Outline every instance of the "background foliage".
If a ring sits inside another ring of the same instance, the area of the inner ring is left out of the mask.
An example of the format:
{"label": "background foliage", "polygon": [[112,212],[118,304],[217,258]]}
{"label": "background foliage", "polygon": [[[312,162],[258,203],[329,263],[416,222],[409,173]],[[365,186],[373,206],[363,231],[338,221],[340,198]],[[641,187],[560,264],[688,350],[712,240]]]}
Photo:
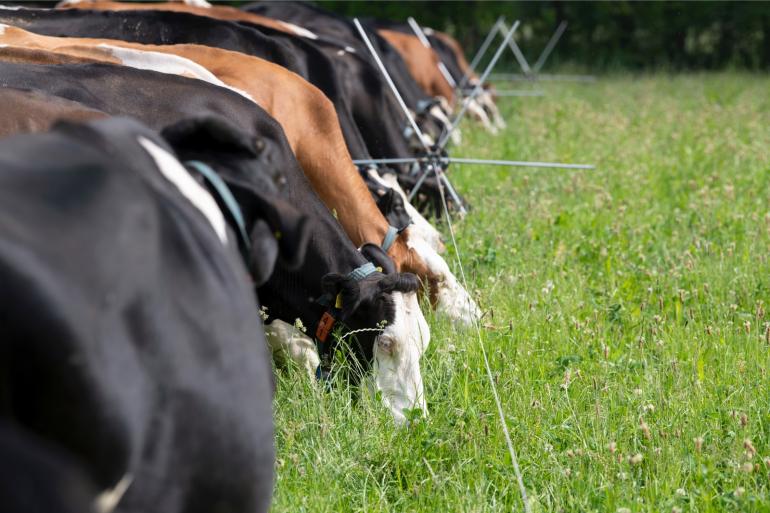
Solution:
{"label": "background foliage", "polygon": [[[594,70],[611,69],[716,69],[731,67],[754,70],[770,69],[770,3],[766,2],[552,2],[492,2],[475,0],[459,2],[436,1],[384,2],[335,0],[318,2],[323,8],[350,16],[370,16],[398,20],[414,15],[422,24],[445,30],[459,38],[470,55],[478,47],[497,17],[504,14],[509,21],[519,19],[523,22],[517,38],[526,56],[533,62],[561,20],[568,20],[569,26],[550,63]],[[510,58],[509,66],[516,66]]]}

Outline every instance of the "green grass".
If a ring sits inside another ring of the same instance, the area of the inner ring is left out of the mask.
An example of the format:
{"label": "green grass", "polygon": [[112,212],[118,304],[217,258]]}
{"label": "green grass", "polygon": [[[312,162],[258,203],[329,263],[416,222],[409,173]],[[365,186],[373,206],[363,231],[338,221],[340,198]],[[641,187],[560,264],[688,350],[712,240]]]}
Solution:
{"label": "green grass", "polygon": [[[593,85],[549,84],[545,98],[501,99],[499,103],[510,126],[496,138],[466,122],[463,145],[452,154],[465,156],[595,163],[596,171],[574,171],[465,167],[452,169],[455,184],[474,206],[472,214],[455,226],[464,268],[486,314],[482,334],[534,511],[770,511],[770,264],[770,77],[735,74],[605,78]],[[324,394],[296,369],[279,371],[276,407],[278,459],[274,511],[412,511],[463,512],[521,510],[522,506],[475,332],[454,330],[444,319],[430,319],[433,339],[422,364],[430,416],[406,429],[396,429],[377,401],[341,385]],[[455,253],[450,246],[445,258],[456,269]]]}

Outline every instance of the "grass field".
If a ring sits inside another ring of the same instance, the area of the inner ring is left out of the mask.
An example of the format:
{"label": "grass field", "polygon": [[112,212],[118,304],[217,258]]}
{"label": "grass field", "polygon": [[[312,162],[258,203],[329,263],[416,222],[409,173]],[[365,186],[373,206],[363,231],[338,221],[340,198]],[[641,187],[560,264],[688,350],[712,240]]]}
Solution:
{"label": "grass field", "polygon": [[[466,167],[452,169],[455,184],[475,207],[468,219],[455,225],[462,261],[471,286],[485,312],[482,334],[534,511],[666,512],[671,511],[770,511],[770,207],[770,77],[721,73],[716,75],[608,77],[592,85],[549,84],[546,97],[499,100],[510,127],[494,138],[467,122],[462,146],[452,151],[457,156],[596,163],[595,172]],[[457,330],[443,319],[431,319],[432,341],[422,364],[430,417],[398,430],[376,401],[345,387],[322,393],[298,370],[279,371],[276,405],[278,457],[274,512],[321,511],[521,511],[522,504],[484,367],[477,332]],[[452,247],[445,256],[459,276]]]}

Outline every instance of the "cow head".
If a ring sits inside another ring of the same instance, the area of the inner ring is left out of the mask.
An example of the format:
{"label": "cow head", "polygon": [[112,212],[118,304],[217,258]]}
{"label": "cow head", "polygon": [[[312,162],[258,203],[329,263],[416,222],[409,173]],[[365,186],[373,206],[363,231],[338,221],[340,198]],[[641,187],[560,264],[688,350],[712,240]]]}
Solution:
{"label": "cow head", "polygon": [[[398,424],[406,423],[408,411],[418,407],[423,413],[427,412],[420,369],[420,359],[429,344],[430,332],[417,300],[418,278],[411,273],[396,273],[394,264],[381,248],[367,243],[361,249],[362,254],[383,270],[358,281],[348,276],[334,273],[323,276],[322,283],[324,291],[334,297],[340,295],[342,306],[340,319],[351,331],[366,330],[354,334],[355,339],[347,341],[360,362],[372,362],[376,384],[385,405],[391,412]],[[383,329],[372,331],[371,327],[384,324]]]}
{"label": "cow head", "polygon": [[279,197],[283,188],[283,178],[279,167],[264,161],[260,157],[269,141],[259,138],[252,138],[223,118],[209,116],[187,119],[165,128],[162,134],[182,160],[201,160],[216,170],[231,190],[239,205],[246,221],[251,247],[250,260],[246,263],[257,286],[267,281],[279,256],[291,270],[302,264],[311,230],[310,221],[291,205]]}
{"label": "cow head", "polygon": [[402,197],[393,188],[382,188],[377,190],[376,202],[379,210],[387,220],[390,226],[394,226],[400,230],[410,225],[412,221]]}

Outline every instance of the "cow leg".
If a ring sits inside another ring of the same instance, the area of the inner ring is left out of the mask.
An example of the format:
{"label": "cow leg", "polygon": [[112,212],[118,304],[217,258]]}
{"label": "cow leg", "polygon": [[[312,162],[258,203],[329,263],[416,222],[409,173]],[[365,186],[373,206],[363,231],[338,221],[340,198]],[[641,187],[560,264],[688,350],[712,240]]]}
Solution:
{"label": "cow leg", "polygon": [[270,324],[264,326],[265,334],[268,345],[274,355],[281,357],[287,357],[308,373],[311,378],[315,378],[315,373],[317,368],[320,363],[320,359],[313,340],[297,328],[281,320],[275,320]]}

